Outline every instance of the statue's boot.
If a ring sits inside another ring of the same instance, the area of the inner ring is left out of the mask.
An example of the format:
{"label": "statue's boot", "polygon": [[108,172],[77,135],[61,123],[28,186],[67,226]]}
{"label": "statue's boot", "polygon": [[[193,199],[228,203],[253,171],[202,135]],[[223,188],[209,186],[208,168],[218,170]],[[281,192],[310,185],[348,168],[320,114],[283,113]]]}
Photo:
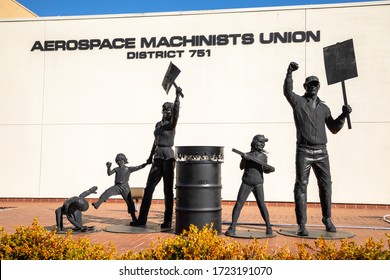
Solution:
{"label": "statue's boot", "polygon": [[93,202],[92,204],[95,209],[98,209],[100,206],[104,201],[103,200],[99,198],[100,199],[96,202]]}
{"label": "statue's boot", "polygon": [[266,234],[272,234],[273,233],[272,226],[271,225],[267,225],[266,228]]}
{"label": "statue's boot", "polygon": [[236,231],[236,227],[237,223],[241,210],[243,206],[243,205],[241,202],[237,201],[233,209],[232,216],[232,222],[228,229],[225,233],[225,235],[235,235]]}
{"label": "statue's boot", "polygon": [[235,224],[231,224],[225,233],[225,235],[234,235],[236,231],[236,226]]}
{"label": "statue's boot", "polygon": [[308,236],[308,232],[305,226],[305,224],[299,224],[299,226],[298,230],[296,234],[299,236]]}
{"label": "statue's boot", "polygon": [[134,212],[132,212],[131,214],[130,212],[132,219],[132,221],[137,221],[137,218]]}
{"label": "statue's boot", "polygon": [[143,222],[139,220],[135,220],[135,221],[130,222],[130,226],[139,227],[145,226],[146,224],[146,222]]}
{"label": "statue's boot", "polygon": [[160,223],[160,228],[165,229],[173,228],[172,227],[172,222],[168,222],[170,221],[166,222],[164,221],[161,225]]}
{"label": "statue's boot", "polygon": [[333,223],[331,219],[332,218],[322,218],[322,221],[326,228],[326,231],[331,232],[336,232],[336,228]]}

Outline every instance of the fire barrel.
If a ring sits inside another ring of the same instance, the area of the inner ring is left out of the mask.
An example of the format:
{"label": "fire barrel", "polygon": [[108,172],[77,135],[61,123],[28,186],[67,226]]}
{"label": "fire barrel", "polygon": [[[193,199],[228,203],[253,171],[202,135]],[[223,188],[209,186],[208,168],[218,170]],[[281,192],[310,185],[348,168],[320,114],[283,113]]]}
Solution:
{"label": "fire barrel", "polygon": [[176,234],[181,234],[184,229],[188,230],[191,223],[200,229],[204,226],[213,224],[213,228],[221,234],[221,191],[222,187],[221,182],[221,165],[223,162],[223,147],[209,146],[178,146],[176,149],[176,228]]}

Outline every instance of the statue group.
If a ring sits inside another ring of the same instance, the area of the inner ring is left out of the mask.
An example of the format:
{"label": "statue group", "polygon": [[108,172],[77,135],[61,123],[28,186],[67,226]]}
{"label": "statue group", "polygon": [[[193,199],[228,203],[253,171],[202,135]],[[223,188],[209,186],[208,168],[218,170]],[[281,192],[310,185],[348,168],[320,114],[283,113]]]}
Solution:
{"label": "statue group", "polygon": [[[322,214],[322,221],[327,232],[336,232],[336,228],[332,221],[331,211],[332,199],[332,185],[327,147],[326,127],[334,134],[338,132],[343,128],[345,120],[352,111],[350,105],[343,105],[341,115],[334,119],[329,108],[317,95],[321,85],[317,76],[308,76],[303,85],[305,91],[302,96],[293,92],[293,84],[292,73],[300,68],[297,63],[291,62],[288,66],[283,88],[284,95],[292,108],[296,131],[296,158],[295,163],[296,175],[294,189],[294,196],[296,220],[298,227],[296,236],[308,236],[307,224],[307,187],[311,168],[317,180]],[[173,148],[180,107],[180,97],[183,97],[182,90],[173,83],[180,70],[173,77],[168,75],[170,85],[174,84],[176,89],[176,96],[173,103],[169,102],[164,103],[162,107],[162,120],[156,123],[154,131],[154,140],[150,154],[146,162],[138,166],[128,167],[128,160],[124,154],[118,154],[115,160],[118,166],[111,170],[111,162],[106,162],[108,176],[115,174],[115,184],[103,192],[97,201],[92,204],[96,210],[112,195],[121,195],[127,204],[127,209],[132,219],[130,227],[141,227],[146,225],[154,191],[159,182],[163,179],[163,184],[165,207],[163,221],[160,226],[163,230],[172,228],[172,222],[174,198],[173,194],[175,157]],[[243,170],[242,181],[232,213],[232,221],[225,234],[234,235],[240,213],[250,193],[254,195],[259,209],[266,226],[266,234],[271,235],[273,231],[265,201],[264,192],[264,174],[274,172],[275,168],[267,164],[268,158],[264,147],[268,140],[263,134],[256,134],[251,141],[249,152],[241,154],[240,170]],[[56,210],[57,229],[63,230],[62,216],[66,215],[69,221],[78,229],[87,230],[82,224],[81,212],[88,210],[88,202],[84,199],[89,194],[96,193],[97,187],[93,187],[76,197],[71,198],[65,201],[63,206]],[[147,166],[151,165],[138,217],[136,217],[134,204],[129,185],[130,174]]]}
{"label": "statue group", "polygon": [[[178,121],[180,105],[180,98],[182,95],[182,88],[176,87],[176,97],[174,103],[166,102],[162,105],[162,120],[156,123],[154,133],[154,140],[150,154],[146,162],[138,166],[129,167],[127,158],[122,152],[117,155],[115,160],[118,166],[111,170],[112,162],[106,163],[108,177],[115,174],[115,180],[114,185],[105,190],[100,196],[98,201],[92,203],[93,207],[97,209],[112,196],[120,194],[126,203],[128,212],[131,216],[132,220],[130,226],[138,227],[146,225],[148,215],[152,200],[153,193],[158,183],[163,179],[164,187],[164,196],[165,204],[164,221],[160,226],[164,229],[168,229],[172,227],[172,222],[174,199],[173,187],[174,181],[174,175],[175,157],[173,149],[176,127]],[[73,197],[65,201],[63,206],[56,210],[56,226],[58,231],[63,230],[63,214],[77,230],[87,231],[87,227],[83,226],[82,221],[82,212],[87,211],[89,207],[88,202],[84,198],[91,193],[96,193],[97,187],[94,187],[77,197]],[[143,196],[139,217],[137,218],[135,212],[135,207],[129,184],[130,174],[143,168],[151,163],[151,166]]]}

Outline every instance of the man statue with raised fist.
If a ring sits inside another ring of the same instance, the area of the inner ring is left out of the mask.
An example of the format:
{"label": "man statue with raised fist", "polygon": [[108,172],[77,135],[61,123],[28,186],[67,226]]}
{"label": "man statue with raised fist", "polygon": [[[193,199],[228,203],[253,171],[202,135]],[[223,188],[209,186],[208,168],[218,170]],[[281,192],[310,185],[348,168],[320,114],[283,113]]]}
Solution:
{"label": "man statue with raised fist", "polygon": [[295,209],[298,228],[297,235],[302,236],[307,236],[308,232],[305,226],[307,221],[307,187],[309,179],[309,174],[312,167],[317,180],[319,191],[320,201],[322,212],[322,220],[328,232],[336,232],[336,228],[332,222],[331,217],[331,205],[332,185],[327,147],[326,127],[334,134],[338,133],[342,128],[346,117],[353,111],[349,105],[344,105],[340,116],[334,119],[329,108],[317,95],[320,88],[320,84],[319,79],[315,76],[308,76],[303,85],[306,93],[301,97],[293,92],[293,84],[292,73],[299,68],[297,63],[291,62],[288,67],[286,77],[284,81],[284,94],[287,100],[292,107],[296,129],[296,176],[294,190]]}

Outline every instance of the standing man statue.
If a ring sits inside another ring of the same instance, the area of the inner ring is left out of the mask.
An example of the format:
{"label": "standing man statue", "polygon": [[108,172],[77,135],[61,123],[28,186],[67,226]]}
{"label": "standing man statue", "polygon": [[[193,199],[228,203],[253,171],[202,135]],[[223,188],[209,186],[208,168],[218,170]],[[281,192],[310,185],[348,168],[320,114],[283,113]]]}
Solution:
{"label": "standing man statue", "polygon": [[173,206],[173,197],[174,199],[173,188],[174,174],[175,158],[173,149],[175,133],[179,115],[180,103],[180,96],[182,93],[182,89],[179,87],[176,88],[176,97],[174,103],[168,102],[164,103],[162,107],[162,120],[157,123],[155,127],[154,134],[155,139],[152,148],[151,153],[146,163],[152,163],[141,204],[138,220],[130,223],[131,226],[142,226],[146,224],[153,194],[155,188],[162,178],[164,183],[164,193],[165,205],[164,220],[160,228],[171,228],[172,224]]}
{"label": "standing man statue", "polygon": [[302,236],[307,236],[308,232],[305,226],[307,221],[307,188],[310,170],[312,168],[317,179],[322,213],[322,220],[328,232],[336,232],[336,228],[332,222],[331,217],[331,205],[332,185],[327,147],[326,148],[327,140],[325,126],[334,134],[338,133],[342,128],[346,117],[353,111],[349,105],[344,105],[340,116],[334,119],[328,106],[316,96],[320,88],[320,84],[319,79],[315,76],[311,76],[307,77],[303,85],[306,91],[302,97],[293,92],[293,87],[292,72],[297,70],[299,67],[297,63],[291,62],[288,67],[286,77],[284,81],[284,94],[291,106],[293,110],[294,119],[296,128],[297,145],[296,154],[296,177],[294,189],[295,210],[298,227],[297,235]]}

